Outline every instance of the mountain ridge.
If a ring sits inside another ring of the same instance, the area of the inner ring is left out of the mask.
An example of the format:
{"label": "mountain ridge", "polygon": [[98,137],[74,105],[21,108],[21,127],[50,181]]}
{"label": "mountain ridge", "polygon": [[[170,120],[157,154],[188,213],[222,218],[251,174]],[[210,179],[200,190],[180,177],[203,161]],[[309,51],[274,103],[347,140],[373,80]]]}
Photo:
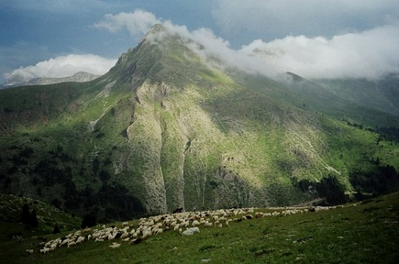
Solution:
{"label": "mountain ridge", "polygon": [[99,77],[101,75],[96,75],[86,72],[78,72],[70,76],[58,78],[51,78],[45,77],[35,78],[28,80],[27,80],[23,77],[18,75],[14,75],[7,79],[4,85],[4,88],[12,88],[20,86],[35,85],[44,85],[60,83],[67,82],[86,82],[91,81]]}
{"label": "mountain ridge", "polygon": [[[142,215],[170,212],[178,208],[219,208],[253,206],[288,205],[315,198],[322,195],[300,187],[315,188],[325,183],[333,184],[339,194],[356,189],[351,180],[351,173],[360,168],[369,172],[379,167],[371,161],[377,158],[381,164],[399,167],[395,142],[389,143],[375,132],[348,125],[342,118],[341,112],[335,116],[330,114],[338,109],[330,100],[329,93],[308,98],[287,85],[263,76],[249,75],[234,69],[225,69],[207,61],[188,47],[187,40],[168,32],[166,27],[155,26],[137,46],[122,55],[114,67],[105,75],[86,83],[65,83],[52,85],[21,87],[0,91],[0,117],[2,121],[0,143],[4,150],[0,156],[1,191],[25,194],[51,202],[58,200],[62,207],[81,215],[91,212],[102,221]],[[357,106],[349,109],[348,116],[369,116],[374,123],[381,119],[388,124],[395,124],[388,113],[379,113],[381,117],[370,116],[376,111],[360,111]],[[323,104],[331,106],[333,111],[322,109]],[[303,88],[315,92],[314,88]],[[332,178],[336,180],[323,181]]]}

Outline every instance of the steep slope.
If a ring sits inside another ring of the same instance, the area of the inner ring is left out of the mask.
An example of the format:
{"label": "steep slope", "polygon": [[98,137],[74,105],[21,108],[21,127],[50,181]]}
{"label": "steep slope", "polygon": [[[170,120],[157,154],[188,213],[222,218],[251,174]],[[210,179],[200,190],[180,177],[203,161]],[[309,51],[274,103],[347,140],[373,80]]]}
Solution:
{"label": "steep slope", "polygon": [[[0,91],[1,146],[4,151],[0,154],[0,185],[2,192],[9,192],[42,199],[82,215],[92,212],[101,221],[172,211],[177,208],[214,208],[252,206],[289,205],[317,197],[317,192],[305,190],[298,184],[306,180],[315,186],[328,176],[338,180],[337,191],[353,190],[349,173],[359,168],[369,171],[378,166],[369,162],[378,157],[380,164],[391,164],[399,168],[398,144],[378,139],[380,135],[353,126],[302,106],[300,94],[285,84],[260,76],[253,76],[234,70],[225,70],[189,49],[193,42],[171,33],[163,26],[156,24],[137,47],[122,55],[115,66],[106,74],[86,84],[68,83],[54,85],[22,87]],[[306,99],[309,105],[322,105],[330,99],[321,95],[313,102],[311,97]]]}
{"label": "steep slope", "polygon": [[392,104],[399,108],[399,74],[391,74],[383,78],[378,81],[378,89],[387,99],[391,101]]}
{"label": "steep slope", "polygon": [[319,111],[347,121],[371,127],[381,127],[397,126],[397,121],[399,117],[399,108],[393,104],[390,100],[394,101],[399,98],[392,97],[390,98],[382,92],[389,85],[384,84],[383,79],[379,81],[369,81],[364,79],[326,80],[307,80],[293,73],[287,73],[279,75],[279,80],[291,88],[292,94],[297,101],[296,105],[301,106],[315,111]]}
{"label": "steep slope", "polygon": [[394,75],[390,75],[375,81],[370,81],[365,79],[319,80],[316,81],[340,97],[344,99],[359,105],[365,107],[394,115],[395,116],[399,116],[399,109],[397,103],[396,103],[399,99],[397,92],[398,88],[396,85]]}

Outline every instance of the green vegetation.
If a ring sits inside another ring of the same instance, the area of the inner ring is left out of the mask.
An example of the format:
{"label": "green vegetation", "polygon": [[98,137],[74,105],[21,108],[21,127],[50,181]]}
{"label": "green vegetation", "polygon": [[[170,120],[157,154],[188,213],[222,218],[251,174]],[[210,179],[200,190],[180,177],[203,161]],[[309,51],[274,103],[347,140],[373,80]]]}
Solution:
{"label": "green vegetation", "polygon": [[11,195],[0,194],[0,220],[2,228],[1,229],[1,241],[9,240],[12,236],[17,235],[25,237],[45,235],[53,233],[55,226],[57,226],[59,230],[68,231],[79,227],[82,220],[78,217],[72,216],[51,205],[33,199]]}
{"label": "green vegetation", "polygon": [[[173,211],[177,208],[190,209],[194,207],[208,209],[255,206],[292,205],[322,197],[333,203],[345,201],[341,193],[379,194],[397,190],[399,186],[385,174],[399,169],[399,145],[396,134],[398,113],[391,110],[397,107],[386,98],[393,95],[394,77],[390,77],[375,88],[367,81],[347,82],[307,81],[297,76],[289,83],[220,67],[221,61],[216,58],[206,59],[193,52],[187,44],[196,44],[165,32],[159,25],[135,48],[122,55],[115,66],[106,75],[87,83],[66,83],[53,85],[21,87],[0,91],[0,192],[29,197],[47,202],[60,209],[77,215],[85,220],[84,226]],[[352,88],[351,97],[345,98],[343,94],[344,84],[372,90],[376,104],[370,104],[370,97],[363,97],[362,102],[347,100],[355,97]],[[319,187],[318,192],[312,192],[302,186]],[[333,193],[321,189],[325,185],[334,187]]]}
{"label": "green vegetation", "polygon": [[[20,242],[1,236],[0,249],[2,260],[7,263],[121,263],[125,262],[134,263],[199,263],[207,261],[211,263],[390,263],[396,263],[399,256],[397,249],[399,245],[399,231],[397,227],[399,219],[399,192],[381,197],[367,200],[357,204],[348,204],[342,207],[330,210],[283,216],[259,218],[237,222],[231,222],[229,226],[200,228],[200,233],[192,236],[182,236],[176,231],[167,231],[147,239],[136,245],[131,245],[119,239],[114,240],[122,245],[118,248],[113,249],[109,247],[114,241],[97,242],[87,241],[71,248],[63,247],[45,255],[38,253],[37,245],[42,241],[32,234],[24,236],[24,240]],[[64,236],[70,232],[62,232],[61,234],[44,236],[45,239],[52,239]],[[272,212],[277,209],[257,209],[256,212]],[[26,253],[25,249],[35,249],[33,254]],[[6,227],[1,221],[1,231]],[[133,226],[137,226],[137,221],[132,221]],[[112,224],[121,227],[121,222]]]}

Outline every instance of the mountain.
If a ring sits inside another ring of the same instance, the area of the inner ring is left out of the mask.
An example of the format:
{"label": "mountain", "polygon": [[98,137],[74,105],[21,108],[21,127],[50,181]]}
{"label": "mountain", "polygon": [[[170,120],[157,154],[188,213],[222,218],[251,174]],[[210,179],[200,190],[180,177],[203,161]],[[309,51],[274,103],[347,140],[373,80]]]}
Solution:
{"label": "mountain", "polygon": [[86,83],[64,83],[42,86],[38,85],[18,87],[0,91],[0,146],[0,191],[40,199],[81,216],[91,214],[102,222],[142,215],[170,212],[178,208],[189,210],[195,208],[260,207],[301,203],[321,197],[329,204],[343,202],[348,198],[344,194],[382,193],[398,189],[399,144],[373,131],[376,125],[397,128],[397,114],[377,110],[342,98],[323,85],[294,76],[293,82],[272,79],[259,75],[250,75],[234,68],[226,67],[220,59],[200,56],[192,48],[194,42],[170,32],[163,26],[155,25],[140,44],[122,55],[114,67],[105,75]]}
{"label": "mountain", "polygon": [[323,79],[307,80],[293,73],[288,72],[279,76],[277,79],[292,89],[292,92],[296,93],[295,97],[311,110],[323,112],[332,116],[371,127],[388,126],[397,123],[397,118],[399,114],[399,107],[393,103],[399,100],[399,95],[392,92],[388,92],[389,89],[393,91],[399,91],[396,81],[390,81],[392,75],[387,76],[375,81],[371,81],[364,79]]}
{"label": "mountain", "polygon": [[8,88],[13,87],[31,85],[43,85],[60,83],[67,82],[87,82],[95,79],[99,77],[99,75],[95,75],[90,73],[84,72],[79,72],[69,77],[57,78],[46,78],[44,77],[31,79],[27,79],[22,76],[17,74],[11,76],[7,79],[5,83],[4,88]]}
{"label": "mountain", "polygon": [[317,83],[324,86],[341,98],[349,101],[361,106],[387,113],[392,114],[395,116],[399,115],[399,92],[398,94],[399,89],[398,76],[392,74],[374,81],[363,79],[344,79],[322,80],[317,80]]}

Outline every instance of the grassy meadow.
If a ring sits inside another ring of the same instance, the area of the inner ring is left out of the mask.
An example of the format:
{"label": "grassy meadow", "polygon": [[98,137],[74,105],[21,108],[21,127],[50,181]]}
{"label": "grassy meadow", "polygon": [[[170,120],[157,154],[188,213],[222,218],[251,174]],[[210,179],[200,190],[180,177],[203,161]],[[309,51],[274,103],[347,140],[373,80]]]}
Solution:
{"label": "grassy meadow", "polygon": [[[166,231],[161,234],[151,237],[136,245],[131,245],[119,239],[112,241],[96,242],[90,240],[70,248],[63,247],[44,255],[39,253],[38,245],[40,241],[36,230],[32,229],[23,231],[23,241],[9,239],[8,232],[24,227],[15,222],[0,221],[0,258],[3,263],[114,263],[397,263],[399,256],[398,248],[399,244],[399,193],[394,193],[382,197],[365,200],[356,204],[349,204],[326,211],[309,212],[295,215],[255,218],[238,222],[231,222],[228,227],[206,227],[200,226],[200,233],[189,236],[183,236],[177,231]],[[44,238],[53,239],[67,235],[70,231],[62,230],[62,234],[48,235]],[[255,209],[255,211],[269,212],[278,211],[282,209],[266,208],[268,209]],[[120,248],[113,249],[109,247],[114,241],[121,244]],[[26,253],[25,249],[35,249],[33,254]],[[138,220],[133,220],[129,223],[137,227]],[[111,225],[121,226],[120,222]],[[91,229],[102,228],[98,226]]]}

